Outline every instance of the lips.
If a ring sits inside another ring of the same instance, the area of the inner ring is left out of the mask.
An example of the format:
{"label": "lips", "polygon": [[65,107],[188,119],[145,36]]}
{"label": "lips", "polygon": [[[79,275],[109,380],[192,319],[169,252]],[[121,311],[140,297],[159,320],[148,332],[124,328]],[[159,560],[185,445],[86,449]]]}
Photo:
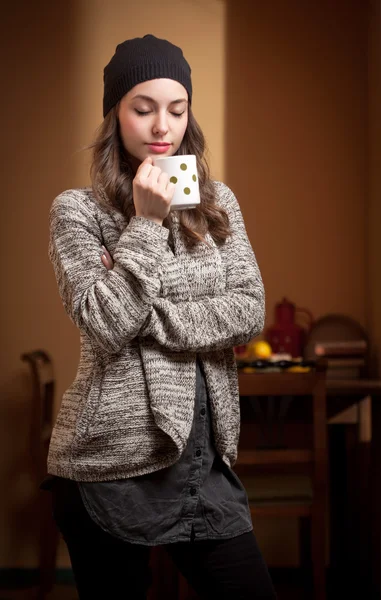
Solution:
{"label": "lips", "polygon": [[151,152],[158,153],[164,153],[170,148],[172,144],[171,143],[159,142],[156,142],[148,144],[148,146],[151,151]]}
{"label": "lips", "polygon": [[163,147],[167,147],[171,145],[170,143],[162,142],[154,142],[147,145],[154,146]]}

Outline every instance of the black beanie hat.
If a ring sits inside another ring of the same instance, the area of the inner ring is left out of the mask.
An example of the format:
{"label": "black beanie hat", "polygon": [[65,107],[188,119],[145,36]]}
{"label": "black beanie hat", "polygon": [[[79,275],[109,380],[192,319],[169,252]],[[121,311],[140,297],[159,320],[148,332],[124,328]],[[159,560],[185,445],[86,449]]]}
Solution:
{"label": "black beanie hat", "polygon": [[111,108],[130,90],[136,85],[145,81],[160,78],[168,78],[180,82],[188,92],[189,103],[191,103],[192,92],[191,69],[180,48],[165,40],[157,38],[152,35],[145,35],[144,37],[127,40],[117,46],[115,53],[104,70],[104,83],[103,114],[104,118]]}

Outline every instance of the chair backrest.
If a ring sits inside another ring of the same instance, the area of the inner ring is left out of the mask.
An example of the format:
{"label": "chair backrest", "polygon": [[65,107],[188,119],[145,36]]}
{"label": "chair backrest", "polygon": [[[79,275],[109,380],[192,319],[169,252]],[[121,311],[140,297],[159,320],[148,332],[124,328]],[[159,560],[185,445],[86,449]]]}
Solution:
{"label": "chair backrest", "polygon": [[31,444],[30,444],[33,463],[36,476],[39,480],[43,479],[46,473],[46,461],[51,434],[53,425],[53,409],[54,401],[55,383],[52,360],[48,353],[42,350],[36,350],[34,351],[22,354],[21,359],[29,363],[33,379],[33,405],[31,429]]}
{"label": "chair backrest", "polygon": [[[283,463],[313,462],[318,458],[324,421],[326,417],[325,412],[326,360],[319,360],[310,372],[302,373],[285,372],[281,373],[266,372],[253,374],[240,373],[239,377],[242,415],[241,447],[240,458],[244,460],[246,448],[252,447],[247,460],[253,464],[267,464],[279,461]],[[311,399],[305,403],[297,400],[305,395]],[[308,443],[309,450],[299,444],[304,440]],[[297,442],[295,446],[291,442]]]}

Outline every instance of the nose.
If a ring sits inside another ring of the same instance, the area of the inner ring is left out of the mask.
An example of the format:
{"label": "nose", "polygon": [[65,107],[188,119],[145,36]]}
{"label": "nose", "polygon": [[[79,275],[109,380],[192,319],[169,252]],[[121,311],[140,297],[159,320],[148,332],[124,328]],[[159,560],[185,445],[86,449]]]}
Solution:
{"label": "nose", "polygon": [[161,112],[157,114],[153,128],[153,133],[157,135],[165,135],[168,131],[168,124],[167,117],[166,113]]}

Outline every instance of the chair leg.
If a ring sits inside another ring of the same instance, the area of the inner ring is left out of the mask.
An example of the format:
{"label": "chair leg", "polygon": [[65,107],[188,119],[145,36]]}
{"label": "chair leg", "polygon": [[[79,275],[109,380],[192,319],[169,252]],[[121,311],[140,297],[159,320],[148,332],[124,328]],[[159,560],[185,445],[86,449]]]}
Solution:
{"label": "chair leg", "polygon": [[298,522],[299,553],[300,568],[303,585],[306,590],[310,590],[312,587],[312,569],[311,546],[311,517],[299,517]]}
{"label": "chair leg", "polygon": [[314,600],[326,600],[326,526],[324,506],[324,502],[319,500],[318,498],[315,498],[311,522],[311,544],[312,566],[313,577],[314,595]]}
{"label": "chair leg", "polygon": [[326,401],[325,376],[320,372],[318,381],[315,387],[313,398],[313,414],[314,448],[315,459],[314,470],[314,486],[312,510],[311,525],[311,550],[313,566],[314,600],[326,600],[326,531],[327,527],[326,518],[326,510],[328,479],[327,458],[327,426]]}

